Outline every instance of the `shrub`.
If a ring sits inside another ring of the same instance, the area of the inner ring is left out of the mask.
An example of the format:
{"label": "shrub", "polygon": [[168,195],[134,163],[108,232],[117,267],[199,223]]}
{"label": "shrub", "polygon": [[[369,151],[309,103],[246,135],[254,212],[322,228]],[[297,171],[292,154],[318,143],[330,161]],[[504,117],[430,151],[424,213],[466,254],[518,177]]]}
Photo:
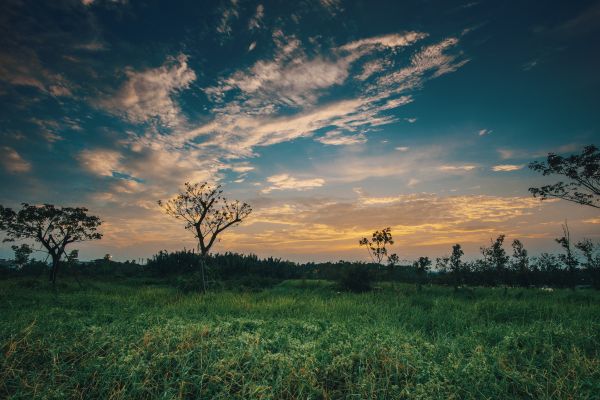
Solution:
{"label": "shrub", "polygon": [[367,265],[357,264],[346,267],[340,274],[339,285],[341,289],[354,292],[364,292],[370,290],[373,277],[372,272]]}

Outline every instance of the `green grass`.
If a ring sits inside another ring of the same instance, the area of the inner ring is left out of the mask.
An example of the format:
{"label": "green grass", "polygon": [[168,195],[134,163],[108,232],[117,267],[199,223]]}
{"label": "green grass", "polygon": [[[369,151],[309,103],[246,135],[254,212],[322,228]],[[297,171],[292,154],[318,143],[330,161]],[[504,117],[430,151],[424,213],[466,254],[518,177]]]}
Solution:
{"label": "green grass", "polygon": [[426,287],[419,294],[409,285],[388,286],[366,294],[338,293],[328,282],[290,281],[259,293],[220,292],[205,295],[181,293],[172,288],[160,285],[87,283],[84,290],[71,283],[55,292],[26,280],[0,281],[0,398],[29,399],[33,398],[130,399],[142,398],[299,399],[353,398],[494,399],[498,398],[573,399],[600,398],[600,293],[586,290],[545,292],[540,290],[510,289],[505,296],[502,290],[477,288],[456,293],[445,287]]}

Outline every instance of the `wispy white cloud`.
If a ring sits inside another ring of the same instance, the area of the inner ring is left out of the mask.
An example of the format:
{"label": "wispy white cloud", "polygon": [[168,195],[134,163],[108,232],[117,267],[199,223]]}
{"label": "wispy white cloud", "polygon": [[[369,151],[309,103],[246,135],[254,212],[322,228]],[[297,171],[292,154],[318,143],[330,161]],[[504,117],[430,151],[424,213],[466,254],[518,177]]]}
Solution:
{"label": "wispy white cloud", "polygon": [[232,30],[231,24],[239,17],[239,7],[238,0],[230,0],[220,8],[220,14],[219,22],[215,30],[220,34],[222,39],[227,38],[231,36]]}
{"label": "wispy white cloud", "polygon": [[445,172],[460,172],[471,171],[477,168],[477,165],[466,164],[464,165],[443,165],[439,167],[439,170]]}
{"label": "wispy white cloud", "polygon": [[340,49],[348,51],[354,51],[360,49],[367,49],[380,46],[390,48],[403,47],[408,46],[428,36],[426,33],[418,32],[406,32],[404,33],[398,33],[362,39],[354,41],[340,47]]}
{"label": "wispy white cloud", "polygon": [[248,27],[251,30],[255,30],[260,29],[263,25],[264,9],[264,5],[260,4],[259,4],[256,9],[255,13],[251,19],[249,20]]}
{"label": "wispy white cloud", "polygon": [[395,147],[395,150],[402,152],[407,152],[409,149],[409,147],[405,146],[398,146],[400,147]]}
{"label": "wispy white cloud", "polygon": [[315,140],[321,143],[328,145],[351,145],[365,143],[367,140],[364,134],[360,133],[352,135],[345,135],[338,131],[331,131],[322,136],[315,139]]}
{"label": "wispy white cloud", "polygon": [[493,131],[489,129],[482,129],[478,131],[478,135],[481,136],[483,136],[491,134]]}
{"label": "wispy white cloud", "polygon": [[279,174],[268,177],[267,181],[269,185],[260,192],[267,194],[274,190],[292,190],[301,191],[308,190],[323,186],[325,182],[325,180],[321,178],[317,178],[299,179],[289,175],[290,174]]}
{"label": "wispy white cloud", "polygon": [[5,145],[0,148],[0,162],[5,170],[11,173],[25,173],[31,171],[31,163],[26,160],[14,149]]}
{"label": "wispy white cloud", "polygon": [[504,165],[497,165],[492,167],[492,170],[496,172],[505,172],[514,171],[522,169],[525,166],[523,165],[522,165],[502,164]]}
{"label": "wispy white cloud", "polygon": [[186,55],[181,54],[176,57],[169,58],[161,67],[140,71],[126,70],[127,80],[113,96],[107,97],[99,101],[99,106],[114,114],[120,115],[135,123],[142,123],[157,119],[164,125],[173,127],[182,123],[184,119],[181,114],[181,110],[173,97],[177,92],[187,88],[196,78],[196,74],[188,65]]}

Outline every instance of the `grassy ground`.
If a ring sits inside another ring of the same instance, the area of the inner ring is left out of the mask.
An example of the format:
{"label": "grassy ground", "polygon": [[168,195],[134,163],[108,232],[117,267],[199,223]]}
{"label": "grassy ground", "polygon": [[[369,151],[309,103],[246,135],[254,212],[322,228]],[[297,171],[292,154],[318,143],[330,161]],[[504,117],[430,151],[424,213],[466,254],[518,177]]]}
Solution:
{"label": "grassy ground", "polygon": [[87,283],[85,290],[71,284],[56,292],[28,281],[0,281],[0,398],[91,398],[120,399],[143,398],[300,399],[353,398],[437,398],[441,399],[498,398],[600,398],[600,293],[585,290],[575,291],[508,290],[476,288],[457,293],[443,287],[427,287],[417,294],[412,286],[401,285],[363,294],[340,294],[326,283],[290,281],[260,293],[221,292],[204,295],[182,293],[160,285]]}

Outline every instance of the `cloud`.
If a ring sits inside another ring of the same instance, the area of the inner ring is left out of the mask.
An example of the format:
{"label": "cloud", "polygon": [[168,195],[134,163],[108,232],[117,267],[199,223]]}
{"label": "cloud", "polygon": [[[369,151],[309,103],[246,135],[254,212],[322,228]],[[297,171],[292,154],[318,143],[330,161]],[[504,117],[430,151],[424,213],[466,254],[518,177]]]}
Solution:
{"label": "cloud", "polygon": [[417,118],[405,118],[405,122],[406,121],[412,124],[413,122],[414,124],[417,120]]}
{"label": "cloud", "polygon": [[405,146],[401,146],[399,147],[395,147],[395,150],[402,152],[407,152],[409,149],[410,148]]}
{"label": "cloud", "polygon": [[248,50],[248,52],[250,52],[254,50],[256,46],[257,42],[255,41],[254,41],[249,45]]}
{"label": "cloud", "polygon": [[492,170],[496,172],[505,172],[514,171],[522,169],[525,165],[515,165],[506,164],[502,165],[497,165],[492,167]]}
{"label": "cloud", "polygon": [[492,130],[486,129],[482,129],[480,130],[479,130],[478,134],[479,136],[483,136],[488,135],[492,133]]}
{"label": "cloud", "polygon": [[324,136],[316,138],[315,140],[321,143],[328,145],[348,145],[361,144],[367,141],[366,137],[361,133],[353,135],[344,135],[338,131],[329,131]]}
{"label": "cloud", "polygon": [[287,174],[280,174],[268,177],[267,182],[271,185],[261,191],[263,193],[269,193],[274,190],[292,190],[301,191],[308,190],[323,186],[326,180],[320,178],[298,179]]}
{"label": "cloud", "polygon": [[16,51],[7,52],[0,51],[0,80],[15,86],[25,86],[35,88],[48,95],[56,97],[69,97],[73,95],[73,91],[76,86],[61,74],[53,72],[42,65],[36,53],[27,49],[20,49]]}
{"label": "cloud", "polygon": [[172,97],[178,92],[189,87],[196,78],[196,74],[188,65],[186,55],[181,54],[176,57],[170,57],[161,67],[140,71],[126,70],[127,79],[115,95],[101,100],[98,105],[111,113],[122,116],[134,123],[142,123],[157,119],[164,125],[173,127],[182,123],[183,119],[180,108]]}
{"label": "cloud", "polygon": [[391,225],[394,238],[404,252],[409,251],[413,252],[424,246],[449,246],[457,242],[481,244],[498,232],[514,235],[518,232],[514,222],[534,215],[540,207],[547,206],[529,197],[508,197],[475,195],[465,196],[441,196],[429,193],[420,193],[379,197],[368,196],[362,189],[357,188],[358,199],[352,201],[317,197],[279,200],[268,198],[252,200],[255,211],[247,223],[223,237],[226,243],[235,243],[248,251],[256,251],[262,248],[277,249],[284,254],[305,254],[313,260],[317,254],[325,254],[332,258],[332,253],[360,256],[357,240],[361,237],[370,235],[374,229]]}
{"label": "cloud", "polygon": [[[346,83],[351,65],[369,52],[408,44],[425,35],[414,32],[363,39],[332,50],[327,57],[322,55],[308,56],[297,38],[275,31],[273,36],[276,46],[275,54],[271,60],[259,60],[247,69],[242,69],[219,79],[215,85],[204,88],[205,92],[215,105],[212,111],[215,116],[213,120],[197,128],[177,134],[177,140],[185,142],[198,137],[204,138],[197,145],[204,147],[218,148],[228,153],[225,157],[246,157],[255,155],[253,149],[258,146],[266,146],[313,135],[321,129],[335,130],[353,135],[354,140],[362,140],[361,135],[377,127],[395,122],[399,119],[385,111],[413,102],[413,97],[407,92],[420,88],[425,81],[455,70],[465,63],[447,52],[458,43],[457,39],[451,38],[423,48],[415,53],[410,59],[409,65],[396,70],[390,65],[380,75],[376,83],[354,89],[359,94],[337,101],[323,102],[319,99],[332,88]],[[328,144],[339,141],[339,135],[331,134],[318,141]]]}
{"label": "cloud", "polygon": [[99,176],[113,176],[114,172],[122,171],[121,164],[122,155],[117,151],[102,149],[96,149],[92,150],[84,150],[78,154],[78,158],[82,166],[88,171]]}
{"label": "cloud", "polygon": [[331,15],[334,16],[338,14],[339,12],[343,10],[342,6],[341,5],[341,0],[319,0],[320,5]]}
{"label": "cloud", "polygon": [[239,17],[239,7],[238,0],[230,0],[227,5],[223,6],[220,11],[221,15],[216,30],[220,35],[222,40],[231,36],[232,30],[231,23]]}
{"label": "cloud", "polygon": [[439,170],[445,172],[452,172],[471,171],[478,167],[475,165],[465,164],[467,165],[443,165],[439,167]]}
{"label": "cloud", "polygon": [[0,149],[1,158],[0,156],[0,162],[5,170],[11,173],[16,173],[16,174],[29,172],[31,169],[31,164],[27,160],[23,159],[19,153],[14,149],[10,147],[6,146],[2,146]]}
{"label": "cloud", "polygon": [[248,24],[248,28],[251,30],[256,30],[262,27],[263,23],[264,11],[264,7],[261,3],[257,7],[254,15],[250,20]]}
{"label": "cloud", "polygon": [[354,41],[340,47],[340,49],[347,51],[353,51],[363,48],[383,47],[392,48],[409,46],[419,40],[423,39],[428,36],[426,33],[418,32],[406,32],[404,33],[398,33],[362,39]]}

